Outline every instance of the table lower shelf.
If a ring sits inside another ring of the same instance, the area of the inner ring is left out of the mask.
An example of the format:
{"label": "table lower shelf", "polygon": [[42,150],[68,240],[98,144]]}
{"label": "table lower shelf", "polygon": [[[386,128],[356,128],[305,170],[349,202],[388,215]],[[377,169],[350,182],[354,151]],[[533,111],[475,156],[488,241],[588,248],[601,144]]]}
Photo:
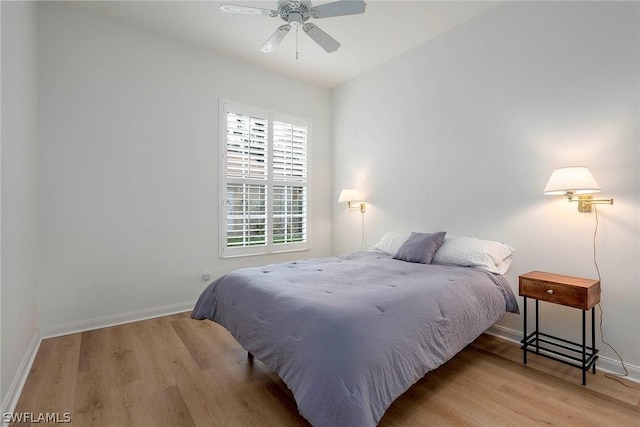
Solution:
{"label": "table lower shelf", "polygon": [[547,334],[535,331],[520,342],[522,343],[521,350],[548,358],[580,369],[586,372],[592,367],[595,375],[595,363],[598,358],[599,349],[584,346],[584,359],[583,356],[583,345]]}

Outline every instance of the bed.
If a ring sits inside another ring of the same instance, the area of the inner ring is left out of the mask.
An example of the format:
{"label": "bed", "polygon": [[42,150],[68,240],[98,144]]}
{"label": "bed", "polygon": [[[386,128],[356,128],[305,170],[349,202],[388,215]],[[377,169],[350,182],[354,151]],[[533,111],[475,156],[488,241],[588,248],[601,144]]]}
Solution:
{"label": "bed", "polygon": [[424,264],[399,260],[386,253],[367,251],[334,257],[311,259],[236,270],[219,278],[208,286],[200,297],[192,313],[193,319],[209,319],[225,327],[246,350],[278,374],[293,393],[300,414],[316,427],[375,426],[393,401],[427,373],[447,361],[508,312],[518,313],[518,306],[509,284],[503,276],[475,267],[465,267],[444,263]]}

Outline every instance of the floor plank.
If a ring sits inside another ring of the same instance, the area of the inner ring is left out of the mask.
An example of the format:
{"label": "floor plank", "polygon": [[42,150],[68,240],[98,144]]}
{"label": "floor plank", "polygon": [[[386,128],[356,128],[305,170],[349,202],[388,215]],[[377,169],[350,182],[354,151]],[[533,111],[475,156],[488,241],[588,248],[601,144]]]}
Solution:
{"label": "floor plank", "polygon": [[[43,340],[41,344],[14,412],[19,413],[59,413],[61,419],[65,413],[73,413],[79,361],[80,347],[80,336],[76,334],[61,337]],[[37,423],[38,426],[52,426],[56,423]]]}
{"label": "floor plank", "polygon": [[[291,393],[279,377],[258,360],[250,360],[244,350],[224,328],[212,322],[191,320],[188,312],[109,328],[43,340],[15,411],[36,413],[70,412],[73,426],[252,426],[261,427],[275,426],[309,427],[308,423],[299,414]],[[393,403],[380,422],[380,427],[461,426],[640,426],[640,385],[632,383],[626,387],[600,373],[588,376],[586,387],[581,386],[581,375],[579,370],[533,355],[526,366],[522,364],[521,352],[516,344],[488,335],[483,335],[449,362],[429,373]],[[32,423],[34,427],[59,424]]]}

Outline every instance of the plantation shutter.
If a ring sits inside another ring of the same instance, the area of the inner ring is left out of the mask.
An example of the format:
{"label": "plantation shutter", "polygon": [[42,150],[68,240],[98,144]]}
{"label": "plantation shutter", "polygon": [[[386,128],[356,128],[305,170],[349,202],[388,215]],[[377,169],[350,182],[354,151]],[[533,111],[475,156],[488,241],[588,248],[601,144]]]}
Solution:
{"label": "plantation shutter", "polygon": [[273,121],[273,178],[274,182],[273,195],[274,204],[273,219],[273,240],[274,244],[301,242],[306,240],[306,207],[307,203],[306,194],[307,162],[307,128],[288,123]]}
{"label": "plantation shutter", "polygon": [[308,249],[307,228],[308,128],[308,121],[255,110],[248,107],[224,104],[223,109],[224,136],[225,140],[221,174],[225,194],[223,215],[225,223],[221,230],[224,235],[221,256],[246,255],[304,249]]}
{"label": "plantation shutter", "polygon": [[228,177],[233,178],[245,178],[266,179],[267,175],[267,140],[268,122],[264,119],[242,115],[231,112],[227,114],[227,167],[226,172]]}
{"label": "plantation shutter", "polygon": [[267,176],[268,123],[266,119],[228,112],[227,117],[226,154],[227,197],[226,202],[227,210],[226,215],[227,225],[226,229],[227,247],[265,246],[267,242],[266,180]]}

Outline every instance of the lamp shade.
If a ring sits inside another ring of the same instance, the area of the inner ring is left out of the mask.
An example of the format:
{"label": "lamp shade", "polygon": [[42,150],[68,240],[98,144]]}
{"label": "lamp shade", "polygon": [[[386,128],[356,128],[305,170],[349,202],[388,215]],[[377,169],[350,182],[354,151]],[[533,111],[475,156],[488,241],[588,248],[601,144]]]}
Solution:
{"label": "lamp shade", "polygon": [[362,200],[358,191],[354,189],[343,189],[340,194],[338,202],[340,203],[344,203],[360,201]]}
{"label": "lamp shade", "polygon": [[572,166],[570,167],[565,167],[554,170],[544,190],[544,195],[564,195],[568,193],[581,194],[595,193],[600,192],[600,187],[587,167],[581,166]]}

